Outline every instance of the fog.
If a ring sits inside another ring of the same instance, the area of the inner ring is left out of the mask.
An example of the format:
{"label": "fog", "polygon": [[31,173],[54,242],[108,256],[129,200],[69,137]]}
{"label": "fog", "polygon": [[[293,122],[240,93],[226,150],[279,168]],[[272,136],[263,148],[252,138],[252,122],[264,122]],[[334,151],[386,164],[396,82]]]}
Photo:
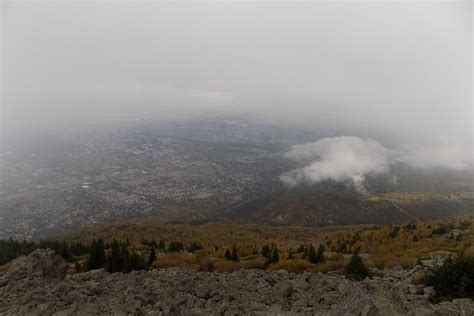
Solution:
{"label": "fog", "polygon": [[322,130],[331,135],[369,137],[391,150],[404,153],[402,158],[417,166],[441,166],[457,169],[470,168],[473,159],[472,48],[472,6],[471,2],[382,2],[378,3],[356,2],[279,3],[263,2],[222,3],[172,2],[44,2],[2,1],[2,71],[2,132],[21,133],[86,126],[90,124],[106,124],[117,117],[154,118],[236,116],[278,124]]}

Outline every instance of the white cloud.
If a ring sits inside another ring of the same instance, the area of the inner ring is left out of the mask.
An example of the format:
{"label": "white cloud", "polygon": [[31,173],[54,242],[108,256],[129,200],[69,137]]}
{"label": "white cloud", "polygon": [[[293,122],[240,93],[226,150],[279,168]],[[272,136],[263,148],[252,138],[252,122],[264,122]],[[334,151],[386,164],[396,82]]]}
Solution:
{"label": "white cloud", "polygon": [[294,146],[292,150],[284,156],[304,164],[306,166],[295,169],[282,175],[281,180],[286,184],[290,186],[294,186],[300,183],[315,183],[328,180],[343,182],[354,188],[361,193],[366,193],[364,182],[367,176],[371,175],[384,174],[390,172],[390,158],[391,154],[389,150],[377,142],[371,139],[363,139],[356,137],[335,137],[331,138],[325,138],[316,142],[299,145]]}
{"label": "white cloud", "polygon": [[473,158],[469,151],[463,145],[450,144],[452,145],[434,146],[427,146],[416,148],[412,148],[406,149],[404,156],[400,158],[401,161],[407,163],[416,168],[445,168],[455,170],[465,170],[471,168],[473,162]]}
{"label": "white cloud", "polygon": [[[416,168],[444,168],[454,170],[466,170],[472,168],[472,157],[463,155],[465,151],[462,147],[453,145],[424,147],[405,146],[396,150],[389,149],[374,140],[348,136],[325,138],[318,141],[294,146],[290,152],[286,153],[285,157],[295,161],[302,166],[281,175],[280,179],[290,187],[303,183],[311,184],[329,180],[345,183],[360,193],[366,194],[367,190],[364,184],[367,177],[372,176],[391,173],[390,165],[394,163],[405,163]],[[398,183],[396,175],[392,173],[390,182],[394,184]]]}
{"label": "white cloud", "polygon": [[232,100],[234,96],[230,93],[225,92],[221,91],[204,90],[198,89],[192,89],[188,91],[190,95],[196,97],[209,99],[218,100]]}

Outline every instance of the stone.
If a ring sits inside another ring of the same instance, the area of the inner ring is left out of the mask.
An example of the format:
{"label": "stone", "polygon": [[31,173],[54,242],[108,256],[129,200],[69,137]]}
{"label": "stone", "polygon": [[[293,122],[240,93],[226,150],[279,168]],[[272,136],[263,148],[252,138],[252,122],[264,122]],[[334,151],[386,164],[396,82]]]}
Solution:
{"label": "stone", "polygon": [[459,299],[434,305],[429,302],[429,296],[434,293],[433,287],[414,286],[410,280],[422,267],[412,270],[384,270],[385,277],[375,280],[370,278],[360,282],[349,281],[342,275],[335,274],[309,273],[295,274],[284,271],[268,272],[261,270],[242,270],[231,273],[197,272],[182,268],[170,268],[124,274],[120,273],[110,274],[103,270],[98,270],[75,274],[64,278],[68,265],[51,250],[43,250],[13,261],[8,272],[0,277],[0,315],[29,315],[41,313],[47,315],[86,315],[90,314],[107,315],[213,315],[217,314],[234,315],[248,314],[257,315],[284,315],[288,314],[323,315],[474,315],[474,302],[470,299]]}
{"label": "stone", "polygon": [[61,279],[65,277],[69,266],[59,255],[56,255],[54,251],[49,249],[36,249],[34,252],[27,256],[21,256],[13,261],[8,271],[5,273],[4,278],[9,279],[25,275],[55,278]]}
{"label": "stone", "polygon": [[433,287],[432,286],[428,286],[423,288],[423,292],[425,296],[430,297],[434,295],[435,293],[435,291]]}
{"label": "stone", "polygon": [[274,291],[276,296],[279,298],[285,299],[289,296],[290,296],[293,291],[293,286],[287,281],[281,281],[277,283],[276,283],[274,287]]}
{"label": "stone", "polygon": [[201,286],[196,289],[195,294],[197,297],[205,299],[209,299],[211,297],[210,293],[210,289],[207,287]]}

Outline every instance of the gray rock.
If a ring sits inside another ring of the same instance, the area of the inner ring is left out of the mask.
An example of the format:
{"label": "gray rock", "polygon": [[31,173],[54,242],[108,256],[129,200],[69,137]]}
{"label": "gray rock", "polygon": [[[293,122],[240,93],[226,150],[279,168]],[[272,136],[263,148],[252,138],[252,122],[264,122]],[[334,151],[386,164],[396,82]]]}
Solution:
{"label": "gray rock", "polygon": [[423,292],[425,296],[430,297],[435,294],[435,291],[433,287],[431,286],[427,287],[425,287],[423,288]]}
{"label": "gray rock", "polygon": [[383,271],[377,268],[369,268],[370,273],[373,274],[383,275],[384,273]]}
{"label": "gray rock", "polygon": [[290,296],[293,291],[293,287],[291,283],[287,281],[281,281],[277,283],[276,283],[274,287],[274,290],[275,294],[278,298],[285,299],[289,296]]}
{"label": "gray rock", "polygon": [[407,293],[412,294],[417,294],[418,292],[418,287],[416,285],[410,284],[409,284],[407,288]]}
{"label": "gray rock", "polygon": [[69,266],[60,256],[55,254],[54,250],[46,249],[36,249],[34,252],[27,256],[22,256],[14,260],[11,266],[4,276],[4,279],[13,279],[18,277],[20,278],[26,275],[33,276],[38,276],[63,279],[66,274]]}
{"label": "gray rock", "polygon": [[68,265],[51,251],[43,250],[14,261],[7,273],[0,277],[0,315],[105,315],[214,315],[218,314],[233,315],[249,314],[260,315],[380,315],[474,315],[474,303],[471,299],[455,300],[432,305],[428,300],[434,289],[411,285],[410,279],[420,270],[386,270],[382,279],[367,279],[361,282],[349,281],[341,275],[329,275],[309,273],[295,274],[284,271],[268,272],[260,270],[243,270],[230,273],[218,273],[198,272],[181,268],[172,268],[149,271],[110,274],[103,270],[96,270],[63,277]]}
{"label": "gray rock", "polygon": [[210,290],[208,287],[204,286],[200,286],[196,289],[195,294],[197,297],[205,299],[209,299],[211,297]]}

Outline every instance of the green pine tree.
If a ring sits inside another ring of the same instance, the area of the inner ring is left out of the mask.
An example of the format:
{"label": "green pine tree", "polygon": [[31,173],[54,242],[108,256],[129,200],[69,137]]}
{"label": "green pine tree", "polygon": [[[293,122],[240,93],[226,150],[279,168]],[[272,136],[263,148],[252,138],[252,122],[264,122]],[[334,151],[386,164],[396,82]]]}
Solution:
{"label": "green pine tree", "polygon": [[78,273],[82,272],[82,270],[81,266],[77,260],[76,260],[74,264],[74,269],[76,273]]}
{"label": "green pine tree", "polygon": [[353,280],[359,281],[364,279],[369,276],[370,276],[370,272],[369,271],[365,266],[362,261],[362,259],[359,254],[359,249],[357,249],[352,256],[351,259],[348,264],[345,271],[346,278]]}
{"label": "green pine tree", "polygon": [[158,244],[158,249],[161,249],[159,250],[164,251],[166,249],[165,240],[161,239]]}
{"label": "green pine tree", "polygon": [[279,260],[279,253],[277,247],[275,246],[272,251],[271,260],[272,263],[277,263]]}
{"label": "green pine tree", "polygon": [[89,270],[102,268],[106,265],[107,260],[105,252],[105,247],[104,243],[102,239],[97,240],[97,241],[94,239],[91,244],[89,258],[88,258],[86,267],[88,271]]}
{"label": "green pine tree", "polygon": [[126,244],[123,244],[121,248],[120,255],[122,263],[122,271],[123,273],[127,273],[131,271],[132,270],[131,263],[131,256],[127,248]]}
{"label": "green pine tree", "polygon": [[456,298],[469,298],[474,299],[474,255],[459,254],[454,258],[449,256],[443,263],[443,264],[427,276],[425,281],[427,286],[433,286],[435,290],[435,294],[430,299],[432,302],[437,303],[446,300],[450,301]]}
{"label": "green pine tree", "polygon": [[316,264],[317,262],[317,256],[316,251],[313,245],[314,244],[310,244],[307,248],[306,255],[308,260],[312,263]]}
{"label": "green pine tree", "polygon": [[118,272],[122,272],[123,268],[123,263],[122,254],[119,243],[118,241],[114,239],[111,245],[111,249],[110,254],[108,258],[108,271],[111,273]]}
{"label": "green pine tree", "polygon": [[150,251],[150,253],[148,257],[148,262],[147,262],[149,267],[151,267],[157,258],[156,256],[155,249],[153,246]]}
{"label": "green pine tree", "polygon": [[323,244],[320,244],[317,251],[315,259],[315,264],[323,263],[325,261],[324,254],[325,248]]}
{"label": "green pine tree", "polygon": [[59,252],[58,252],[61,257],[66,261],[70,261],[72,258],[71,251],[69,245],[65,242],[64,241],[60,244],[59,248]]}
{"label": "green pine tree", "polygon": [[237,262],[239,261],[239,257],[237,251],[236,245],[234,244],[232,248],[231,259],[232,260]]}
{"label": "green pine tree", "polygon": [[232,261],[232,255],[230,250],[228,249],[227,248],[224,254],[225,259],[230,261],[231,259]]}
{"label": "green pine tree", "polygon": [[291,247],[288,254],[288,259],[291,260],[294,258],[293,250]]}
{"label": "green pine tree", "polygon": [[271,253],[270,248],[268,244],[267,244],[263,246],[260,253],[261,253],[262,256],[266,258],[269,258],[270,253],[270,251]]}
{"label": "green pine tree", "polygon": [[146,268],[146,264],[142,256],[141,256],[135,251],[133,251],[130,257],[130,270],[145,270]]}

